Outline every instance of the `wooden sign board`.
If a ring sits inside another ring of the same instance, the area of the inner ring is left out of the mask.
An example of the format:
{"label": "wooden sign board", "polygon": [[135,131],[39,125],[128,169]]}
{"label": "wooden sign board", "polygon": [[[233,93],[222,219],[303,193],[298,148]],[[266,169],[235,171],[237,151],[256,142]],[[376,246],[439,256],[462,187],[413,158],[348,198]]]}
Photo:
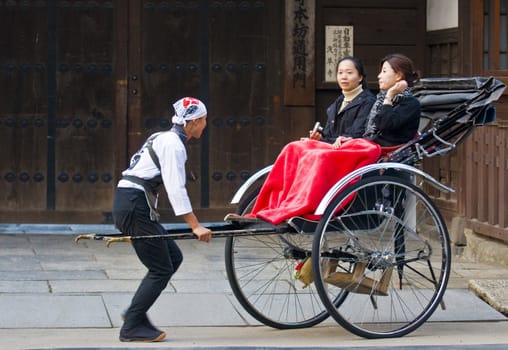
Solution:
{"label": "wooden sign board", "polygon": [[353,26],[345,26],[327,25],[325,28],[325,71],[324,82],[329,82],[336,83],[336,74],[337,64],[340,59],[344,57],[353,55]]}
{"label": "wooden sign board", "polygon": [[315,39],[315,0],[286,0],[285,21],[285,35],[286,39],[285,48],[285,80],[284,103],[289,106],[313,106],[315,103],[315,47],[314,43]]}

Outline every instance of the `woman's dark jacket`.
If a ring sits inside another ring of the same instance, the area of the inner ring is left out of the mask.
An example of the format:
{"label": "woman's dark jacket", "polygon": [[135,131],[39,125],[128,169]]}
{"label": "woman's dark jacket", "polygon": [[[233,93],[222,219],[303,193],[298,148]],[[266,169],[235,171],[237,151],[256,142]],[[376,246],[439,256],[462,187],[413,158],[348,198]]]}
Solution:
{"label": "woman's dark jacket", "polygon": [[323,136],[321,141],[332,143],[335,141],[338,136],[344,136],[356,138],[362,137],[365,131],[368,116],[372,106],[375,101],[375,96],[368,90],[364,90],[356,97],[341,111],[337,113],[344,99],[344,95],[341,94],[327,109],[327,122],[323,131]]}
{"label": "woman's dark jacket", "polygon": [[417,98],[410,96],[399,96],[392,106],[388,105],[382,105],[380,109],[374,118],[374,123],[379,131],[371,140],[382,146],[393,146],[405,143],[414,138],[418,130],[420,119],[420,104]]}

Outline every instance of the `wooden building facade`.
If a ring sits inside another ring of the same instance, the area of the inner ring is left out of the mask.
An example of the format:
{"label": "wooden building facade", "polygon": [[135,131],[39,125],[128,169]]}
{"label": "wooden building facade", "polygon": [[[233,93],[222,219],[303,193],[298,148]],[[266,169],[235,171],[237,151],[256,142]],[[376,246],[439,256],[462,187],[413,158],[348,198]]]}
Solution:
{"label": "wooden building facade", "polygon": [[[369,87],[376,91],[379,59],[388,53],[401,52],[413,59],[422,76],[453,76],[494,75],[501,80],[507,75],[506,50],[507,39],[506,0],[458,0],[458,25],[453,28],[428,31],[426,27],[427,3],[419,0],[216,0],[80,0],[0,0],[0,142],[3,161],[0,165],[0,222],[109,223],[115,185],[132,154],[151,133],[169,128],[172,102],[188,94],[205,100],[209,110],[208,126],[202,139],[189,144],[188,187],[196,211],[202,220],[220,221],[230,209],[229,202],[233,194],[252,173],[272,162],[285,144],[306,134],[316,120],[324,122],[326,106],[337,96],[337,86],[327,69],[333,56],[350,52],[362,59],[367,69]],[[423,167],[441,181],[458,189],[456,194],[444,197],[432,192],[448,219],[457,218],[481,233],[508,240],[507,200],[504,192],[508,186],[507,115],[504,98],[498,105],[498,123],[476,130],[468,142],[450,156],[426,162]],[[162,195],[160,204],[164,221],[175,221],[168,202]]]}
{"label": "wooden building facade", "polygon": [[[450,155],[433,159],[427,159],[423,164],[425,170],[444,183],[456,189],[457,193],[446,196],[429,188],[442,211],[449,220],[456,219],[458,228],[469,227],[476,233],[503,241],[508,243],[508,120],[507,91],[495,105],[497,110],[497,123],[476,129],[466,142]],[[507,18],[508,2],[504,0],[476,0],[464,1],[458,0],[458,28],[439,30],[427,32],[426,39],[425,59],[426,75],[435,77],[458,76],[493,76],[508,84],[507,39],[508,25]]]}

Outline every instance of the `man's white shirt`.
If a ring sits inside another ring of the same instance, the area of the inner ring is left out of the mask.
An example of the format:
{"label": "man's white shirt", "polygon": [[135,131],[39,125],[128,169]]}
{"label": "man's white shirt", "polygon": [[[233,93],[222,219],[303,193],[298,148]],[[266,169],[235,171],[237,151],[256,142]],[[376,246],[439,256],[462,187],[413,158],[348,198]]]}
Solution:
{"label": "man's white shirt", "polygon": [[[186,188],[186,179],[185,164],[187,159],[187,155],[184,143],[176,133],[168,131],[156,133],[152,136],[157,135],[152,143],[152,149],[158,157],[161,168],[160,172],[151,157],[146,142],[142,147],[131,159],[131,166],[121,173],[124,175],[129,175],[138,177],[144,179],[150,179],[161,174],[162,178],[169,200],[174,212],[178,216],[192,212],[192,206]],[[143,190],[143,187],[127,180],[120,180],[118,187],[127,188],[135,188]]]}

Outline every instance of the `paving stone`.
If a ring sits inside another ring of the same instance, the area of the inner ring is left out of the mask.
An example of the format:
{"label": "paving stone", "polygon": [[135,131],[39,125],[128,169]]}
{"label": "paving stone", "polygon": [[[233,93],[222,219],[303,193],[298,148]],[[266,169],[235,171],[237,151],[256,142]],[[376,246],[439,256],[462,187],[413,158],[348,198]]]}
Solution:
{"label": "paving stone", "polygon": [[24,235],[14,234],[9,235],[5,234],[0,234],[0,247],[4,248],[15,248],[19,247],[23,245],[28,245],[29,241],[29,237]]}
{"label": "paving stone", "polygon": [[38,258],[32,255],[4,255],[0,257],[0,271],[24,271],[29,270],[33,271],[42,269],[41,265]]}
{"label": "paving stone", "polygon": [[50,290],[47,281],[0,281],[0,293],[48,293]]}
{"label": "paving stone", "polygon": [[94,260],[79,260],[77,261],[69,261],[64,263],[59,261],[43,262],[39,263],[41,267],[45,270],[51,270],[72,271],[96,270],[101,270],[105,267]]}
{"label": "paving stone", "polygon": [[84,247],[76,248],[72,247],[68,245],[48,246],[44,246],[44,243],[38,244],[33,244],[32,248],[35,252],[36,255],[45,256],[59,256],[63,257],[68,256],[74,257],[87,256],[91,255],[92,251],[89,249]]}
{"label": "paving stone", "polygon": [[74,246],[75,244],[73,235],[69,234],[70,232],[66,227],[68,226],[63,226],[60,228],[59,226],[53,233],[49,227],[47,232],[40,233],[34,231],[28,234],[29,240],[32,244],[37,245],[45,245],[49,246],[56,247],[64,245],[69,246]]}
{"label": "paving stone", "polygon": [[105,266],[113,266],[118,269],[125,268],[125,269],[140,268],[145,268],[134,253],[127,255],[123,254],[99,255],[95,255],[95,259],[99,264],[103,264]]}
{"label": "paving stone", "polygon": [[37,254],[36,258],[42,263],[50,263],[57,262],[62,264],[73,263],[87,262],[91,261],[93,262],[97,261],[94,255],[86,253],[75,252],[69,251],[68,254],[57,254],[59,253],[51,254]]}
{"label": "paving stone", "polygon": [[116,292],[134,292],[137,288],[140,281],[130,280],[71,280],[73,281],[65,280],[55,280],[53,281],[49,281],[49,284],[53,293],[93,293]]}
{"label": "paving stone", "polygon": [[91,233],[106,233],[108,232],[113,234],[114,233],[119,233],[119,231],[113,226],[115,225],[99,224],[73,224],[69,225],[69,230],[70,230],[74,233],[78,234]]}
{"label": "paving stone", "polygon": [[174,287],[177,293],[198,293],[202,294],[223,293],[227,293],[231,292],[230,283],[226,280],[221,279],[219,280],[202,280],[198,279],[194,280],[186,279],[175,279],[170,282]]}
{"label": "paving stone", "polygon": [[[35,253],[33,249],[29,247],[25,248],[10,248],[7,250],[1,243],[0,246],[0,256],[20,256],[20,255],[24,256],[35,255]],[[1,249],[1,248],[3,248],[5,249]]]}
{"label": "paving stone", "polygon": [[[202,295],[179,293],[177,294],[162,294],[150,310],[148,315],[154,325],[161,326],[217,326],[248,325],[225,295],[221,294],[210,294]],[[132,296],[124,294],[106,294],[104,297],[105,303],[113,323],[115,327],[121,326],[121,318],[113,315],[120,315],[122,311],[128,307]]]}
{"label": "paving stone", "polygon": [[447,289],[444,295],[443,300],[447,308],[443,310],[440,305],[428,321],[452,322],[476,320],[489,321],[501,321],[508,320],[505,316],[494,309],[477,297],[472,291],[461,289]]}
{"label": "paving stone", "polygon": [[138,269],[126,269],[108,268],[105,270],[105,274],[107,275],[109,279],[118,280],[130,280],[128,279],[136,280],[140,281],[145,275],[146,273],[146,269],[141,267]]}
{"label": "paving stone", "polygon": [[37,281],[60,280],[84,280],[88,279],[97,280],[108,278],[105,271],[97,270],[89,270],[55,271],[48,270],[50,271],[0,271],[0,280],[9,281],[31,281],[29,280]]}
{"label": "paving stone", "polygon": [[75,296],[35,295],[0,295],[0,328],[38,328],[42,327],[46,328],[103,327],[112,327],[101,296]]}
{"label": "paving stone", "polygon": [[206,280],[226,280],[227,282],[227,277],[225,271],[217,269],[208,271],[197,269],[191,269],[193,270],[186,269],[182,265],[179,270],[172,276],[172,281],[183,280],[199,280],[197,281]]}

